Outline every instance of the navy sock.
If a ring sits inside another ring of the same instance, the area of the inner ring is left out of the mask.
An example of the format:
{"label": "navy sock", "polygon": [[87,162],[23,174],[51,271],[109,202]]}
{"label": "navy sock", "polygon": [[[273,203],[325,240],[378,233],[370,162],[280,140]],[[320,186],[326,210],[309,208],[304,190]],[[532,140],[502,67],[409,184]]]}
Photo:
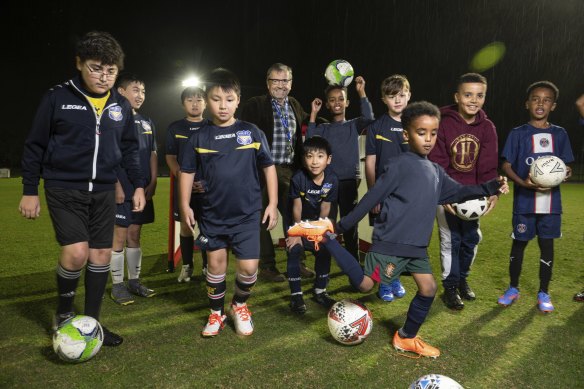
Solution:
{"label": "navy sock", "polygon": [[514,239],[512,245],[510,256],[509,272],[510,274],[510,286],[516,288],[518,287],[519,283],[519,279],[522,268],[522,264],[524,256],[524,251],[527,245],[528,241],[522,241]]}
{"label": "navy sock", "polygon": [[85,272],[85,314],[99,320],[101,305],[107,282],[109,277],[110,265],[99,265],[88,263]]}
{"label": "navy sock", "polygon": [[193,256],[194,236],[189,236],[185,237],[181,235],[180,238],[181,255],[182,257],[183,265],[190,265],[193,269]]}
{"label": "navy sock", "polygon": [[331,262],[331,258],[330,254],[326,248],[322,247],[318,252],[315,252],[315,271],[316,275],[314,283],[314,289],[326,289],[329,279],[329,275]]}
{"label": "navy sock", "polygon": [[288,251],[287,260],[287,272],[289,285],[291,294],[296,294],[301,293],[301,286],[300,265],[301,255],[304,250],[303,245],[295,245]]}
{"label": "navy sock", "polygon": [[338,265],[349,278],[351,285],[358,290],[364,278],[364,273],[358,261],[344,248],[340,244],[335,238],[328,238],[327,234],[327,238],[321,242],[335,259]]}
{"label": "navy sock", "polygon": [[435,296],[428,297],[417,294],[412,300],[409,307],[405,324],[399,331],[399,336],[407,338],[414,338],[417,334],[420,328],[428,314]]}

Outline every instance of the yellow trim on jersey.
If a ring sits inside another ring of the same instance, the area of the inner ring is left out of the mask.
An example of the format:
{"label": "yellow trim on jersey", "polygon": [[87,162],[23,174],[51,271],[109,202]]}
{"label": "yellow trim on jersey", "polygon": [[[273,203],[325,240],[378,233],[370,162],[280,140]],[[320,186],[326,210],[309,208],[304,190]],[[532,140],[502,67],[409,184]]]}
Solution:
{"label": "yellow trim on jersey", "polygon": [[202,154],[203,153],[215,153],[219,151],[207,149],[201,148],[195,148],[195,151]]}
{"label": "yellow trim on jersey", "polygon": [[190,137],[186,136],[177,134],[176,133],[175,138],[182,138],[187,139]]}
{"label": "yellow trim on jersey", "polygon": [[376,139],[385,141],[392,142],[391,140],[382,136],[377,134],[376,137]]}
{"label": "yellow trim on jersey", "polygon": [[94,98],[86,95],[86,97],[89,101],[94,107],[97,116],[101,116],[102,113],[108,99],[110,95],[110,91],[108,91],[106,95],[104,97],[98,98]]}
{"label": "yellow trim on jersey", "polygon": [[259,142],[255,142],[248,145],[246,145],[236,148],[237,149],[245,149],[256,148],[254,149],[259,150],[261,146],[261,143]]}
{"label": "yellow trim on jersey", "polygon": [[152,134],[152,131],[145,131],[143,132],[141,133],[143,134]]}

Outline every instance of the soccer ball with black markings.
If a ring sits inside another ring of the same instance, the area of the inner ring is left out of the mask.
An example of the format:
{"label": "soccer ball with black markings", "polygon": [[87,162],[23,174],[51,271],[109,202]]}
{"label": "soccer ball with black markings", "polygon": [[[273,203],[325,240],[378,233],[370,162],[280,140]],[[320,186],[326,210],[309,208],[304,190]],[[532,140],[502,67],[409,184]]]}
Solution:
{"label": "soccer ball with black markings", "polygon": [[561,159],[556,156],[551,155],[549,156],[541,157],[534,161],[530,167],[530,175],[531,181],[540,187],[546,188],[550,188],[560,185],[565,178],[567,173],[567,169],[565,163]]}
{"label": "soccer ball with black markings", "polygon": [[356,345],[362,343],[371,332],[373,323],[371,314],[367,307],[359,301],[348,299],[344,299],[335,303],[330,309],[328,313],[328,323],[329,329],[334,339],[340,343],[346,345]]}
{"label": "soccer ball with black markings", "polygon": [[64,322],[53,335],[53,349],[63,361],[73,363],[79,363],[89,360],[97,354],[103,343],[103,330],[99,322],[90,316],[78,315]]}
{"label": "soccer ball with black markings", "polygon": [[451,204],[455,210],[458,217],[464,220],[476,220],[480,218],[486,211],[488,207],[488,202],[486,197],[482,197],[482,198],[470,200],[461,203],[457,203]]}
{"label": "soccer ball with black markings", "polygon": [[410,385],[409,389],[464,389],[461,385],[452,379],[446,376],[438,374],[428,374],[419,378]]}
{"label": "soccer ball with black markings", "polygon": [[339,59],[331,62],[327,67],[324,74],[327,81],[330,85],[339,85],[343,87],[347,87],[352,81],[354,77],[354,70],[351,64],[345,60]]}

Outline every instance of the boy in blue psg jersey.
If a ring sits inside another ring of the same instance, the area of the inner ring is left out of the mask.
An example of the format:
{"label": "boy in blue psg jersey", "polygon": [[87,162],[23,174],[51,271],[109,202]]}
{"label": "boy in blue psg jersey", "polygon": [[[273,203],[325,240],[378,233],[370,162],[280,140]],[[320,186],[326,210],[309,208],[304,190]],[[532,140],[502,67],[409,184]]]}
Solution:
{"label": "boy in blue psg jersey", "polygon": [[[180,274],[178,278],[178,282],[189,282],[193,274],[194,265],[193,261],[194,239],[192,229],[185,222],[180,219],[179,208],[179,181],[180,169],[179,162],[182,155],[182,151],[191,135],[208,122],[203,116],[206,106],[206,95],[204,89],[197,87],[186,87],[181,94],[181,100],[184,111],[186,115],[183,119],[178,120],[170,124],[167,132],[166,145],[166,162],[175,179],[173,210],[174,221],[181,221],[180,228],[180,241],[181,255],[183,263]],[[191,207],[194,211],[195,217],[199,216],[198,202],[197,200],[202,189],[200,181],[195,180],[191,197]],[[203,276],[206,273],[207,261],[206,251],[201,249]]]}
{"label": "boy in blue psg jersey", "polygon": [[[374,185],[377,179],[383,172],[389,159],[409,149],[408,145],[403,138],[403,129],[401,121],[401,114],[407,105],[411,97],[411,90],[409,82],[405,76],[396,74],[384,79],[381,85],[382,102],[387,106],[388,112],[384,114],[367,128],[365,170],[368,190]],[[400,298],[407,294],[398,277],[391,286],[380,282],[378,295],[382,300],[390,302],[396,297]],[[370,224],[374,225],[373,220],[380,212],[380,203],[373,208],[370,214]]]}
{"label": "boy in blue psg jersey", "polygon": [[[526,106],[530,119],[528,123],[513,129],[508,136],[502,154],[503,161],[502,169],[515,184],[512,223],[513,227],[509,269],[510,277],[510,286],[498,300],[499,305],[508,306],[519,298],[519,281],[525,249],[529,241],[537,235],[540,251],[538,307],[544,313],[554,311],[548,289],[552,274],[554,255],[554,239],[561,237],[561,220],[562,206],[559,186],[552,188],[541,188],[532,182],[529,175],[530,165],[538,158],[551,155],[557,156],[567,164],[574,160],[568,135],[564,128],[552,124],[548,121],[550,113],[555,109],[559,94],[558,88],[550,81],[539,81],[528,86]],[[571,169],[568,165],[566,179],[571,176]]]}
{"label": "boy in blue psg jersey", "polygon": [[[326,139],[319,136],[313,136],[305,141],[303,146],[304,160],[304,168],[297,171],[293,176],[290,183],[289,199],[290,203],[288,208],[290,212],[285,221],[286,229],[293,224],[305,220],[323,218],[329,218],[331,210],[331,204],[335,203],[338,195],[338,178],[328,166],[331,162],[331,148],[329,143]],[[314,253],[316,275],[313,288],[313,300],[328,309],[336,302],[326,292],[330,268],[331,257],[326,249],[315,250],[314,242],[310,242],[303,238],[297,237],[287,237],[286,244],[288,252],[287,265],[287,273],[291,294],[290,308],[294,312],[302,314],[306,311],[306,306],[301,288],[300,260],[303,251],[308,250]]]}
{"label": "boy in blue psg jersey", "polygon": [[[85,303],[84,314],[99,320],[101,304],[109,275],[116,207],[115,196],[116,170],[120,164],[125,168],[129,179],[134,187],[132,212],[141,212],[145,206],[144,181],[138,158],[138,141],[130,103],[112,89],[118,73],[123,67],[124,53],[118,42],[109,33],[93,31],[83,36],[77,44],[75,56],[78,76],[49,90],[41,101],[25,144],[22,161],[23,195],[19,209],[24,218],[35,219],[41,214],[38,193],[39,179],[43,177],[47,204],[57,239],[61,247],[56,276],[58,295],[58,305],[53,325],[54,330],[76,315],[72,306],[81,274],[85,266]],[[124,341],[122,337],[110,331],[103,325],[105,346],[118,346]]]}
{"label": "boy in blue psg jersey", "polygon": [[[133,295],[150,298],[156,293],[142,284],[140,280],[142,253],[140,240],[142,225],[154,222],[154,208],[152,198],[156,192],[158,164],[155,127],[152,120],[137,112],[145,101],[145,82],[134,74],[126,73],[119,76],[117,83],[117,91],[129,101],[132,108],[134,122],[139,142],[139,158],[146,185],[144,189],[146,198],[146,204],[143,211],[138,213],[132,212],[131,196],[134,191],[134,187],[130,181],[124,168],[120,167],[118,171],[118,181],[116,185],[116,200],[117,206],[113,245],[112,258],[110,268],[112,279],[112,289],[110,295],[114,302],[124,306],[134,303]],[[124,284],[124,258],[127,262],[128,284]]]}
{"label": "boy in blue psg jersey", "polygon": [[[354,208],[358,198],[358,185],[360,174],[359,143],[359,135],[367,125],[373,122],[374,118],[372,108],[365,91],[365,79],[359,75],[355,80],[355,87],[360,99],[361,117],[349,120],[345,119],[346,108],[350,105],[347,96],[347,89],[338,85],[330,85],[325,89],[326,105],[332,116],[331,123],[323,123],[316,126],[315,121],[322,106],[322,101],[317,98],[313,100],[309,124],[306,135],[307,139],[316,135],[321,136],[328,140],[331,146],[332,152],[336,157],[332,159],[331,166],[332,171],[336,174],[339,180],[339,189],[338,206],[341,217],[346,215]],[[359,242],[357,225],[343,234],[344,244],[358,262],[359,260]],[[337,204],[334,204],[332,214],[336,215]]]}
{"label": "boy in blue psg jersey", "polygon": [[423,356],[436,358],[441,354],[438,349],[423,342],[417,335],[431,307],[437,289],[428,258],[427,250],[433,227],[435,205],[484,196],[488,194],[506,193],[508,189],[505,178],[501,177],[480,185],[466,186],[451,179],[440,166],[428,160],[427,156],[435,145],[440,117],[438,107],[426,102],[418,102],[408,106],[402,113],[402,121],[404,128],[404,136],[411,150],[389,160],[392,168],[385,171],[352,211],[337,223],[337,232],[341,233],[359,222],[376,204],[381,204],[381,210],[375,221],[371,248],[366,257],[364,270],[334,238],[331,222],[322,220],[297,224],[288,231],[288,236],[302,236],[319,241],[318,231],[323,236],[322,245],[331,253],[354,287],[365,293],[371,290],[375,284],[372,275],[379,269],[382,282],[389,284],[405,270],[411,273],[418,287],[418,291],[410,304],[405,324],[393,336],[393,345],[397,350],[412,352]]}
{"label": "boy in blue psg jersey", "polygon": [[[190,226],[196,225],[193,211],[189,206],[195,174],[203,183],[204,191],[201,196],[201,212],[199,224],[208,257],[207,284],[208,296],[211,312],[202,333],[203,337],[210,337],[218,334],[225,324],[224,304],[226,289],[227,251],[230,247],[237,258],[235,288],[230,313],[238,335],[251,335],[253,331],[253,321],[246,303],[256,282],[259,258],[259,228],[260,220],[271,230],[276,226],[278,217],[277,202],[277,177],[270,150],[264,133],[253,124],[235,119],[234,115],[240,101],[240,82],[234,74],[224,69],[215,69],[206,80],[207,105],[212,118],[212,123],[205,125],[193,134],[184,148],[180,163],[180,209],[182,219]],[[263,169],[269,201],[262,218],[261,214],[262,202],[259,174],[259,168]]]}

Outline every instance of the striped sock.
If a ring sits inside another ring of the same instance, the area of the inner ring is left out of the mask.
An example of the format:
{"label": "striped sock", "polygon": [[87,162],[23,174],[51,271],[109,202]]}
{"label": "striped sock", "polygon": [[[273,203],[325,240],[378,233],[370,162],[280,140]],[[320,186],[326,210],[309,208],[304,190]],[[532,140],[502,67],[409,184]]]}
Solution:
{"label": "striped sock", "polygon": [[58,295],[58,301],[57,314],[61,314],[73,312],[73,304],[80,276],[81,276],[81,270],[67,270],[59,264],[56,271],[56,275]]}
{"label": "striped sock", "polygon": [[233,299],[233,302],[241,304],[247,301],[251,293],[252,288],[256,284],[257,280],[257,276],[258,272],[257,271],[252,275],[245,275],[238,273],[236,277],[235,287],[235,291]]}
{"label": "striped sock", "polygon": [[224,304],[226,289],[226,275],[225,273],[218,275],[212,274],[209,272],[207,272],[206,282],[207,286],[209,305],[212,310],[216,311],[220,311],[222,316],[224,313]]}

